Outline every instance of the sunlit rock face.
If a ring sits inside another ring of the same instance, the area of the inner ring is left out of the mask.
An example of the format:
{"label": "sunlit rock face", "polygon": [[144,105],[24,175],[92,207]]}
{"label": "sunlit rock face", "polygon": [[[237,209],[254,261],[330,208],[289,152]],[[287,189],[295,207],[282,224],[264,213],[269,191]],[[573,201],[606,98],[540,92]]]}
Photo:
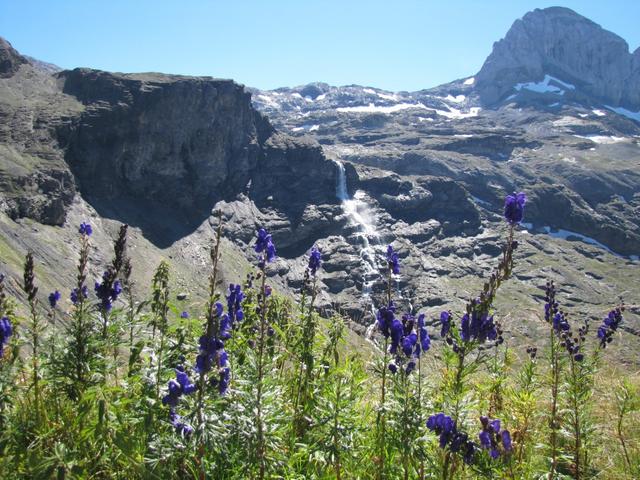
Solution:
{"label": "sunlit rock face", "polygon": [[493,51],[476,77],[477,88],[484,103],[493,104],[505,98],[512,92],[515,85],[543,81],[546,74],[577,88],[566,87],[568,94],[575,94],[575,90],[590,95],[612,106],[621,106],[634,110],[640,110],[640,49],[631,54],[627,43],[623,39],[567,8],[553,7],[534,10],[515,22],[504,38],[494,44]]}

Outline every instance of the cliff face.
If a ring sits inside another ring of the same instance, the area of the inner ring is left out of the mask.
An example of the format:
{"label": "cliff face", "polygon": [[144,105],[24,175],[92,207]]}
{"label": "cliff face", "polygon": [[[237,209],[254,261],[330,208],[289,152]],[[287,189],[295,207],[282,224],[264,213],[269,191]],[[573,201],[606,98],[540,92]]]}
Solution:
{"label": "cliff face", "polygon": [[146,75],[119,75],[98,71],[77,69],[59,74],[64,81],[64,92],[77,98],[86,106],[85,111],[69,130],[66,140],[66,160],[79,181],[81,190],[92,196],[115,196],[123,193],[160,201],[169,201],[178,208],[190,209],[213,204],[215,200],[244,190],[254,170],[263,156],[262,145],[273,130],[261,116],[251,108],[249,96],[240,85],[224,80]]}
{"label": "cliff face", "polygon": [[[268,121],[252,107],[250,94],[234,81],[155,74],[118,74],[86,69],[64,71],[53,75],[20,56],[5,41],[0,47],[1,57],[10,59],[3,67],[8,79],[0,84],[0,116],[8,119],[11,125],[0,139],[1,157],[0,180],[4,185],[0,204],[13,218],[27,216],[43,223],[61,224],[77,188],[97,208],[123,197],[144,202],[152,208],[169,208],[196,222],[205,219],[216,202],[243,194],[262,203],[277,190],[268,203],[286,216],[295,216],[307,202],[336,202],[333,190],[336,172],[317,144],[277,134]],[[15,166],[30,163],[29,171],[17,172]],[[41,97],[39,102],[29,101],[34,90]],[[34,139],[48,148],[34,148]]]}
{"label": "cliff face", "polygon": [[640,109],[640,49],[631,55],[628,45],[623,39],[567,8],[552,7],[540,10],[536,9],[515,22],[504,38],[494,44],[493,50],[476,76],[477,88],[483,101],[489,105],[496,102],[513,92],[514,85],[522,82],[541,81],[547,74],[573,84],[581,91],[613,106],[620,106],[635,110]]}

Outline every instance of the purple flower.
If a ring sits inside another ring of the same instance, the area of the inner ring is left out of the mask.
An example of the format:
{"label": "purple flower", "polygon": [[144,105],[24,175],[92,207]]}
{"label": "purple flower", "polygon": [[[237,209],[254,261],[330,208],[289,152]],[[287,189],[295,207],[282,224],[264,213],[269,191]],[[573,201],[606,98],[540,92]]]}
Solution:
{"label": "purple flower", "polygon": [[89,296],[89,291],[86,285],[83,285],[81,289],[75,288],[72,291],[70,295],[70,299],[74,305],[76,305]]}
{"label": "purple flower", "polygon": [[609,312],[600,325],[597,332],[597,336],[600,341],[600,347],[604,348],[613,341],[613,336],[624,319],[622,313],[623,307],[618,307]]}
{"label": "purple flower", "polygon": [[187,375],[182,367],[178,367],[176,370],[176,380],[170,380],[168,384],[168,394],[162,398],[163,404],[167,404],[173,407],[177,406],[180,398],[183,394],[191,394],[196,390],[196,386],[191,383]]}
{"label": "purple flower", "polygon": [[511,195],[505,196],[504,215],[505,219],[512,225],[518,224],[523,221],[524,208],[526,201],[526,196],[524,192],[516,193],[515,192]]}
{"label": "purple flower", "polygon": [[387,245],[386,260],[388,264],[389,269],[391,270],[393,274],[400,274],[399,265],[399,259],[398,254],[394,251],[392,245]]}
{"label": "purple flower", "polygon": [[494,322],[493,316],[489,316],[487,312],[483,310],[482,305],[479,300],[473,300],[470,305],[471,313],[467,313],[462,317],[460,334],[463,341],[468,342],[475,341],[480,343],[484,343],[488,340],[495,340],[498,335],[497,327]]}
{"label": "purple flower", "polygon": [[391,335],[391,329],[393,322],[395,319],[395,307],[392,301],[388,306],[383,306],[379,308],[376,315],[377,323],[378,328],[384,337],[387,338]]}
{"label": "purple flower", "polygon": [[186,423],[182,421],[181,417],[177,414],[173,408],[171,408],[169,418],[172,425],[175,429],[177,433],[186,437],[190,436],[194,431],[193,427]]}
{"label": "purple flower", "polygon": [[471,441],[466,433],[458,431],[451,417],[444,415],[443,412],[430,416],[426,423],[427,428],[436,434],[440,436],[440,447],[444,448],[448,447],[452,453],[461,453],[466,464],[472,464],[477,447],[475,443]]}
{"label": "purple flower", "polygon": [[79,233],[82,235],[91,236],[92,234],[92,228],[90,224],[84,222],[80,224],[79,229]]}
{"label": "purple flower", "polygon": [[425,353],[430,347],[430,338],[424,323],[425,315],[421,313],[418,317],[418,326],[419,342],[420,349],[418,352],[418,357],[420,354],[420,350]]}
{"label": "purple flower", "polygon": [[243,321],[244,315],[241,304],[245,297],[240,284],[235,285],[230,283],[229,287],[228,294],[226,297],[227,301],[228,314],[231,321],[232,327],[235,323],[235,321]]}
{"label": "purple flower", "polygon": [[[264,228],[260,228],[257,233],[257,240],[254,248],[256,253],[266,255],[266,261],[271,262],[275,259],[276,255],[276,249],[271,236]],[[263,261],[261,261],[262,267],[263,265]]]}
{"label": "purple flower", "polygon": [[51,308],[55,308],[57,304],[61,297],[61,293],[57,290],[56,291],[51,293],[48,297],[48,298]]}
{"label": "purple flower", "polygon": [[189,317],[189,313],[186,311],[184,311],[182,312],[180,317],[183,319],[188,319]]}
{"label": "purple flower", "polygon": [[507,430],[503,430],[501,433],[502,444],[506,452],[507,451],[508,452],[512,450],[512,442],[510,432]]}
{"label": "purple flower", "polygon": [[440,337],[444,337],[449,333],[451,325],[451,321],[452,317],[451,312],[447,311],[442,311],[440,315],[441,329]]}
{"label": "purple flower", "polygon": [[13,332],[12,329],[12,325],[8,317],[5,316],[0,319],[0,356],[2,356],[4,352],[4,347],[8,341],[9,337],[11,337]]}
{"label": "purple flower", "polygon": [[321,264],[321,252],[314,246],[311,250],[309,258],[308,269],[311,274],[315,276],[317,271]]}
{"label": "purple flower", "polygon": [[499,444],[502,443],[502,447],[505,453],[510,452],[512,448],[510,434],[506,429],[501,430],[501,421],[496,419],[492,420],[483,415],[480,419],[482,426],[482,430],[478,435],[480,442],[481,448],[488,450],[492,459],[496,459],[500,456]]}
{"label": "purple flower", "polygon": [[103,273],[102,280],[101,282],[95,282],[94,288],[96,295],[101,300],[101,307],[104,312],[109,312],[112,307],[112,303],[117,300],[122,291],[122,287],[120,281],[114,278],[114,273],[109,270]]}

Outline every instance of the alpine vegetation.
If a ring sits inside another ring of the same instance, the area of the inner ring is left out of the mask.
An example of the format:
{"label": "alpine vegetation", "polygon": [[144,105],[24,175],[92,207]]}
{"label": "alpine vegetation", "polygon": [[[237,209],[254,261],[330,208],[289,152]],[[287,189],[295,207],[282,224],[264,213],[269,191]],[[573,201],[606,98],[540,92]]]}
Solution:
{"label": "alpine vegetation", "polygon": [[[339,308],[321,312],[317,306],[327,255],[318,245],[308,246],[296,298],[283,296],[270,281],[277,264],[276,244],[267,229],[259,228],[250,247],[256,256],[253,271],[239,272],[231,284],[221,282],[223,226],[221,213],[210,248],[207,298],[174,305],[172,294],[175,282],[170,263],[162,260],[152,277],[148,298],[137,298],[145,289],[135,288],[130,277],[138,259],[127,250],[127,225],[122,226],[110,252],[93,255],[92,226],[84,221],[78,229],[78,258],[74,285],[67,296],[60,285],[48,294],[39,295],[38,258],[27,252],[21,280],[0,276],[0,469],[14,478],[332,479],[531,479],[592,478],[631,479],[640,477],[640,395],[636,375],[613,383],[598,372],[612,371],[603,359],[623,342],[625,305],[616,303],[600,318],[573,317],[554,282],[547,281],[538,312],[543,333],[525,348],[510,335],[509,314],[496,307],[505,282],[517,287],[518,229],[526,214],[524,192],[506,196],[504,207],[504,243],[494,270],[478,281],[478,291],[461,307],[450,305],[435,311],[416,311],[395,287],[403,271],[403,251],[390,243],[380,257],[380,296],[366,297],[373,305],[373,333],[366,340],[350,332]],[[6,283],[19,285],[20,299],[9,298]],[[90,290],[90,272],[102,272]],[[95,258],[112,258],[107,264],[93,264]]]}

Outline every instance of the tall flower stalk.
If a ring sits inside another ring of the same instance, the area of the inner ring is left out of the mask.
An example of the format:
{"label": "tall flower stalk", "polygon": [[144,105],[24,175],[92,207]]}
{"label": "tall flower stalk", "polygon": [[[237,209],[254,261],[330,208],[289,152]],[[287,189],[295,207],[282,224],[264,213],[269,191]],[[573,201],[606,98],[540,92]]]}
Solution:
{"label": "tall flower stalk", "polygon": [[259,321],[257,371],[256,398],[257,447],[257,454],[259,470],[259,479],[264,480],[266,472],[266,445],[265,430],[263,410],[263,398],[266,338],[268,329],[267,320],[267,299],[270,294],[270,290],[266,284],[267,264],[275,259],[276,255],[276,249],[271,236],[264,228],[258,230],[257,239],[254,249],[259,256],[258,265],[260,272],[260,289],[259,306],[260,310]]}
{"label": "tall flower stalk", "polygon": [[222,222],[221,213],[219,213],[219,219],[214,242],[210,249],[211,269],[209,277],[209,294],[206,313],[206,322],[205,333],[200,339],[200,353],[198,356],[196,368],[199,374],[197,404],[196,408],[198,425],[197,433],[201,439],[201,445],[203,444],[204,422],[204,395],[206,388],[207,376],[216,358],[219,347],[217,339],[220,327],[219,322],[219,318],[221,315],[221,305],[218,301],[218,296],[216,291],[218,268],[218,264],[220,256],[220,247],[222,232]]}
{"label": "tall flower stalk", "polygon": [[314,351],[316,328],[316,321],[314,309],[314,305],[317,293],[317,272],[321,264],[321,252],[314,246],[310,252],[308,265],[305,271],[303,283],[303,296],[309,295],[310,299],[306,309],[304,299],[302,303],[302,330],[299,337],[297,349],[300,355],[297,379],[297,389],[294,404],[294,425],[296,438],[300,439],[304,435],[307,425],[305,418],[308,411],[311,398],[310,390],[314,372]]}
{"label": "tall flower stalk", "polygon": [[156,369],[156,399],[160,399],[160,385],[162,381],[162,377],[163,359],[165,347],[165,340],[168,327],[168,317],[170,292],[169,287],[169,265],[162,260],[155,272],[153,279],[153,298],[151,306],[152,314],[152,340],[155,344],[156,329],[159,333],[159,345],[156,349],[156,358],[157,362]]}
{"label": "tall flower stalk", "polygon": [[377,326],[384,338],[383,349],[383,357],[381,377],[380,400],[376,418],[376,451],[379,467],[377,470],[377,478],[385,478],[386,436],[386,405],[387,383],[387,371],[389,363],[389,341],[392,336],[398,337],[399,333],[399,322],[395,317],[395,307],[392,301],[392,279],[394,274],[399,274],[400,268],[399,257],[391,245],[387,245],[386,260],[387,265],[386,274],[386,304],[379,308],[377,315]]}
{"label": "tall flower stalk", "polygon": [[26,295],[30,313],[30,321],[28,329],[32,351],[32,380],[31,382],[34,393],[36,418],[39,419],[41,402],[40,381],[41,373],[39,368],[40,342],[40,336],[42,332],[42,326],[40,323],[40,316],[38,312],[38,304],[36,296],[39,289],[35,285],[34,265],[33,254],[30,252],[26,255],[24,267],[22,288]]}

